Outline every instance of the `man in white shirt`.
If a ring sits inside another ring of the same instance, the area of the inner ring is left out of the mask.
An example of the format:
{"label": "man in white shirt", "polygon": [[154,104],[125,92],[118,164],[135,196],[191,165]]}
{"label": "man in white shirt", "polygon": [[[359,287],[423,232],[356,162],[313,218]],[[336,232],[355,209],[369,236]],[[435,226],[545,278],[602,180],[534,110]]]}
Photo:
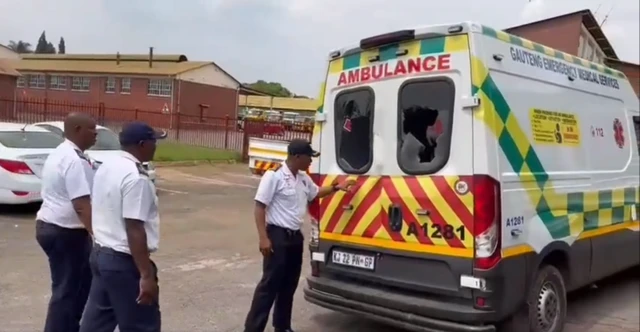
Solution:
{"label": "man in white shirt", "polygon": [[310,201],[323,197],[340,190],[348,190],[356,181],[350,180],[320,189],[305,172],[309,167],[313,157],[318,157],[319,153],[313,150],[309,142],[302,140],[292,140],[288,147],[288,158],[280,168],[274,171],[267,171],[262,178],[255,197],[255,220],[259,236],[259,249],[263,256],[263,276],[256,288],[250,310],[245,321],[245,332],[263,332],[267,324],[269,312],[274,304],[273,323],[276,332],[294,332],[291,328],[291,318],[293,299],[299,280],[303,258],[303,247],[304,239],[300,229]]}
{"label": "man in white shirt", "polygon": [[50,153],[43,167],[41,195],[43,200],[42,205],[36,216],[36,239],[48,258],[50,268],[52,293],[48,308],[44,332],[77,332],[91,284],[91,273],[88,260],[91,252],[91,217],[90,192],[93,175],[93,169],[90,161],[83,152],[96,142],[96,123],[88,114],[74,113],[65,118],[64,133],[66,140]]}
{"label": "man in white shirt", "polygon": [[94,181],[92,200],[93,211],[92,216],[95,245],[91,260],[93,279],[89,298],[80,330],[82,332],[113,332],[117,324],[121,332],[160,332],[161,322],[157,278],[157,269],[149,255],[158,249],[159,237],[159,219],[155,187],[141,164],[152,160],[156,149],[156,139],[165,138],[166,134],[157,132],[147,124],[140,122],[126,124],[119,136],[123,152],[121,156],[107,160],[97,170]]}

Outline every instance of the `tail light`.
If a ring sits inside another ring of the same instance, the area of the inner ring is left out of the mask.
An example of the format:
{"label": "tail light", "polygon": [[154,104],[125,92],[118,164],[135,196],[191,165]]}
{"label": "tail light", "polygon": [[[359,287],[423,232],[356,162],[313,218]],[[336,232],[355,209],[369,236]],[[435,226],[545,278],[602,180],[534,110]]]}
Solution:
{"label": "tail light", "polygon": [[21,161],[8,160],[0,159],[0,167],[4,169],[9,172],[17,174],[34,174],[27,164]]}
{"label": "tail light", "polygon": [[473,178],[474,194],[474,213],[475,259],[474,264],[475,268],[485,270],[493,268],[501,259],[501,252],[500,248],[501,238],[501,207],[500,202],[501,194],[499,182],[487,175],[478,175]]}

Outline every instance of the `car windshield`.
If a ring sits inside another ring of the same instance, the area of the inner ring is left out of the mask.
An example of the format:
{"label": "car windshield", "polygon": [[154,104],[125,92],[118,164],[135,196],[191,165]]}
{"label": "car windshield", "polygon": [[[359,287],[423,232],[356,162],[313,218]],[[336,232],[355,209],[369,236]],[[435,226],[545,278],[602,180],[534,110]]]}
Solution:
{"label": "car windshield", "polygon": [[108,129],[103,128],[99,128],[97,131],[97,135],[96,144],[89,149],[92,150],[120,150],[120,144],[118,136],[112,131]]}
{"label": "car windshield", "polygon": [[51,132],[17,131],[2,131],[0,134],[0,144],[6,147],[11,148],[43,149],[49,149],[56,148],[59,144],[63,142],[63,138]]}

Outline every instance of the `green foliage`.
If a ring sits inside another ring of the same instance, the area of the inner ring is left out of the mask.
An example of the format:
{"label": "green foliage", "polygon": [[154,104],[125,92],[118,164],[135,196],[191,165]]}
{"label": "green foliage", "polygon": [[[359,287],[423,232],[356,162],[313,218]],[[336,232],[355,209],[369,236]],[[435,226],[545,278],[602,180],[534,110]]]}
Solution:
{"label": "green foliage", "polygon": [[291,91],[286,88],[279,83],[275,82],[267,82],[263,80],[259,80],[256,82],[244,85],[250,88],[273,96],[280,97],[292,97],[295,95]]}
{"label": "green foliage", "polygon": [[164,142],[164,141],[158,144],[154,159],[156,161],[219,161],[240,160],[240,154],[234,151],[221,150],[202,147],[173,142]]}
{"label": "green foliage", "polygon": [[36,46],[35,53],[38,54],[55,54],[56,50],[53,44],[52,43],[47,41],[46,35],[45,31],[43,31],[40,37]]}
{"label": "green foliage", "polygon": [[63,37],[61,37],[58,46],[58,54],[66,54],[66,48],[65,41]]}
{"label": "green foliage", "polygon": [[8,45],[7,47],[17,53],[22,54],[33,53],[32,45],[30,43],[20,40],[16,42],[16,41],[11,40]]}

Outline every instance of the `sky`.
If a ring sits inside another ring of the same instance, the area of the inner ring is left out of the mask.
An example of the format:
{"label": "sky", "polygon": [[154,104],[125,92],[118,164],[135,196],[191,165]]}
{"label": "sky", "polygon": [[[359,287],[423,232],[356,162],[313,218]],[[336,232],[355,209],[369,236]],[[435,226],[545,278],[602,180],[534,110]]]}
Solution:
{"label": "sky", "polygon": [[445,1],[407,0],[135,0],[0,0],[0,43],[6,44],[11,40],[23,40],[35,45],[41,32],[46,29],[48,39],[56,45],[61,35],[65,38],[67,53],[147,53],[149,47],[153,45],[155,54],[184,54],[191,60],[213,61],[241,82],[253,82],[260,79],[279,82],[295,93],[315,97],[326,72],[328,54],[332,50],[356,43],[363,38],[391,31],[434,24],[453,23],[470,20],[501,29],[583,9],[591,9],[601,21],[609,14],[603,29],[621,60],[640,63],[639,0],[449,0]]}

